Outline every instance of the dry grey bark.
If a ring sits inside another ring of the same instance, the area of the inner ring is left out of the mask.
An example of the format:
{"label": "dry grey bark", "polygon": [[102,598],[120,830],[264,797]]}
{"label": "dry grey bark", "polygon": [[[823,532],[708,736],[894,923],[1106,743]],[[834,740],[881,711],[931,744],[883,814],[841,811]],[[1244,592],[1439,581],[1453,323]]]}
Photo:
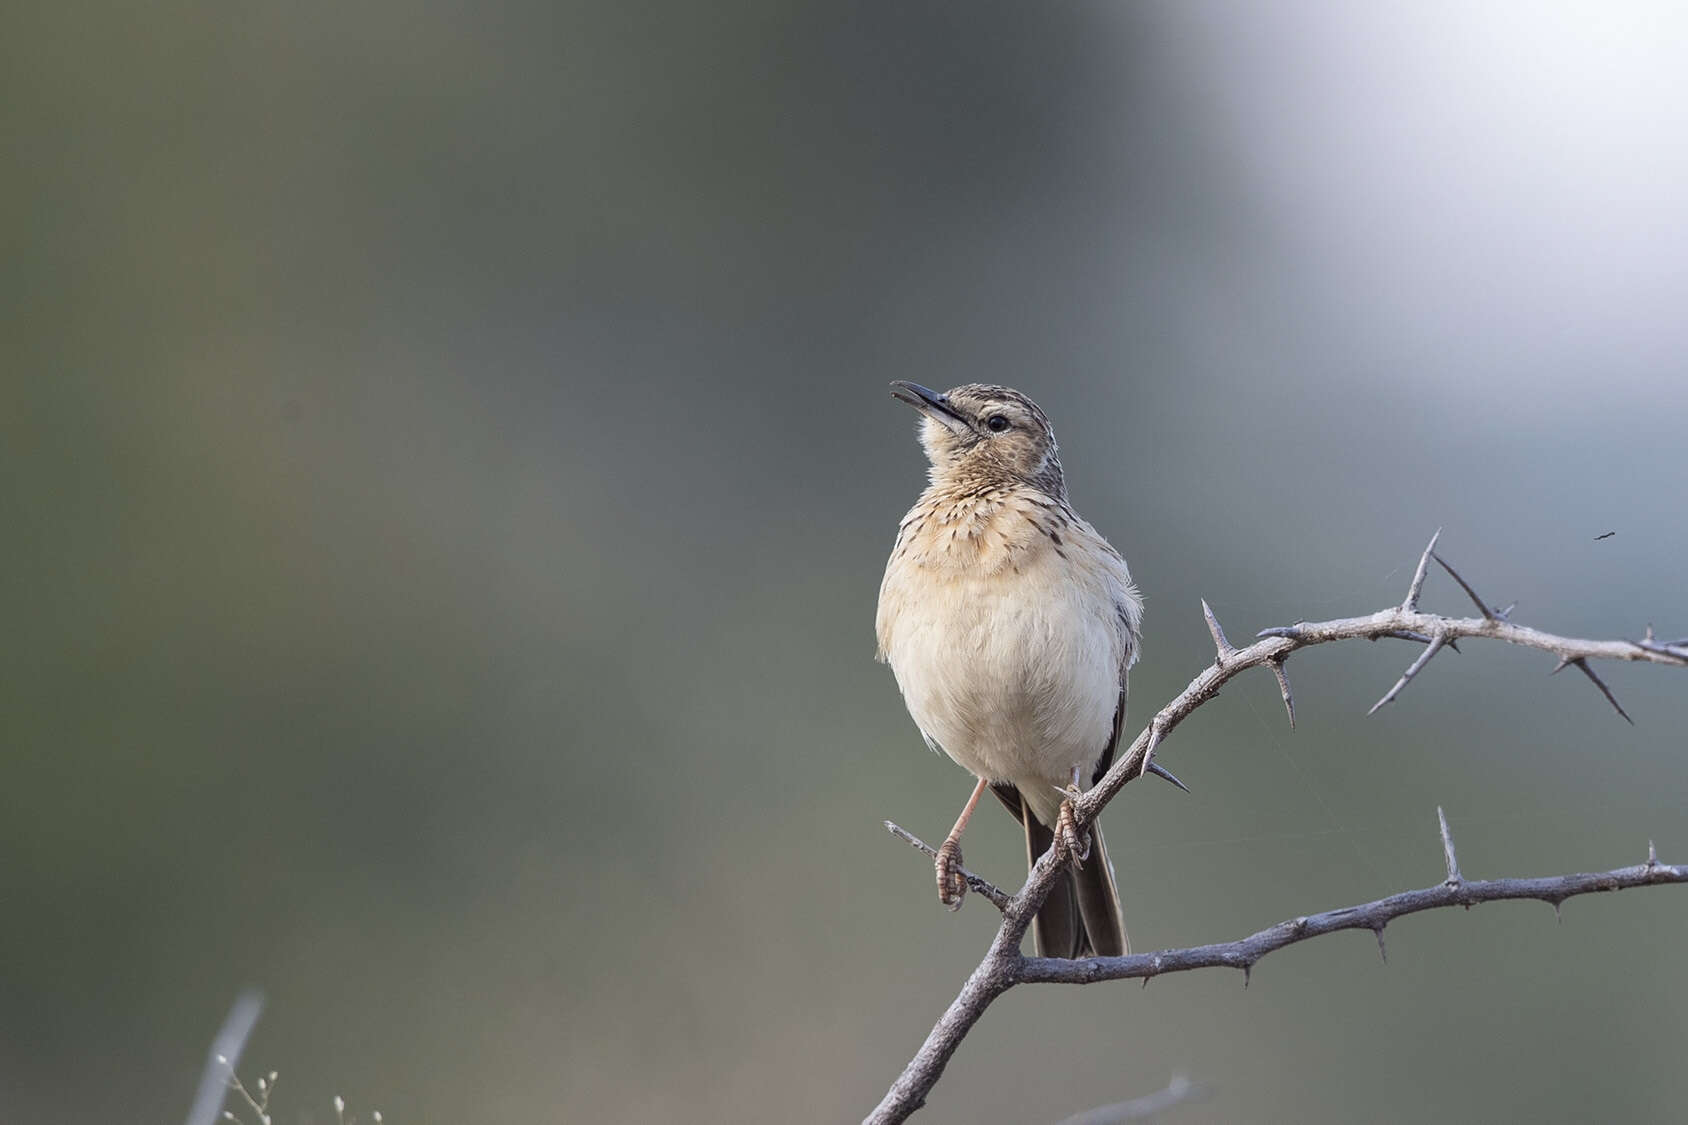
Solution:
{"label": "dry grey bark", "polygon": [[[900,1123],[921,1107],[963,1039],[998,995],[1021,983],[1092,983],[1105,980],[1144,979],[1166,973],[1221,966],[1247,972],[1261,957],[1281,947],[1340,930],[1369,929],[1377,935],[1381,951],[1384,927],[1392,919],[1424,910],[1512,899],[1536,899],[1556,906],[1568,897],[1635,887],[1688,882],[1688,867],[1660,864],[1650,843],[1647,863],[1594,874],[1468,881],[1458,871],[1451,834],[1438,809],[1447,875],[1440,884],[1347,908],[1294,918],[1237,941],[1119,957],[1072,960],[1023,956],[1020,947],[1026,931],[1068,859],[1051,851],[1033,866],[1020,890],[1011,896],[969,872],[968,886],[998,906],[1004,920],[988,951],[880,1103],[864,1120],[869,1125]],[[1149,771],[1155,751],[1183,719],[1214,697],[1222,685],[1243,672],[1264,666],[1273,672],[1293,728],[1293,699],[1284,666],[1299,649],[1341,641],[1392,637],[1424,644],[1424,650],[1371,712],[1394,700],[1440,650],[1466,638],[1486,638],[1553,653],[1559,660],[1553,671],[1576,665],[1626,721],[1632,721],[1588,662],[1597,658],[1688,667],[1688,638],[1660,643],[1649,624],[1641,641],[1566,638],[1510,622],[1510,609],[1493,609],[1436,552],[1440,529],[1421,555],[1404,602],[1369,615],[1262,630],[1257,641],[1240,649],[1231,644],[1206,601],[1201,606],[1216,648],[1216,659],[1154,717],[1096,785],[1073,804],[1081,828],[1089,824],[1126,784]],[[1433,560],[1450,574],[1480,611],[1478,618],[1452,618],[1419,610],[1419,600]],[[930,855],[933,849],[888,821],[889,830]]]}

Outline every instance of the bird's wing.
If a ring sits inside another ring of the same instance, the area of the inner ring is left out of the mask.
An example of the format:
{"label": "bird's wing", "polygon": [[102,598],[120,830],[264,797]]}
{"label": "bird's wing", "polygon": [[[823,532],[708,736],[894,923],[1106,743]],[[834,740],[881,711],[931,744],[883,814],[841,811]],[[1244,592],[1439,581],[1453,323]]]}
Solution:
{"label": "bird's wing", "polygon": [[992,793],[1008,810],[1014,817],[1017,822],[1024,823],[1024,813],[1022,805],[1022,797],[1016,786],[1010,782],[993,782],[990,786]]}
{"label": "bird's wing", "polygon": [[1092,786],[1098,783],[1111,767],[1124,726],[1127,709],[1127,694],[1126,677],[1129,661],[1127,657],[1127,665],[1121,669],[1121,686],[1108,745],[1101,756],[1093,773],[1091,781]]}
{"label": "bird's wing", "polygon": [[1140,619],[1141,608],[1139,602],[1134,616],[1124,604],[1116,606],[1123,644],[1119,676],[1119,692],[1109,741],[1100,758],[1092,776],[1092,786],[1100,781],[1112,764],[1124,728],[1127,711],[1128,687],[1128,674],[1137,657],[1137,624]]}

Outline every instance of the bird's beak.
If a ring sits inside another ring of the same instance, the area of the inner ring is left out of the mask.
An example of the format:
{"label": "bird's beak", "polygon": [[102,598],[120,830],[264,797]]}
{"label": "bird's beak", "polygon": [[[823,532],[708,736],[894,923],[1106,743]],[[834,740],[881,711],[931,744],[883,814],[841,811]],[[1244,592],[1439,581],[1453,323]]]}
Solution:
{"label": "bird's beak", "polygon": [[942,424],[959,435],[972,434],[972,424],[949,404],[948,396],[915,383],[901,380],[890,383],[892,397],[913,407],[929,418]]}

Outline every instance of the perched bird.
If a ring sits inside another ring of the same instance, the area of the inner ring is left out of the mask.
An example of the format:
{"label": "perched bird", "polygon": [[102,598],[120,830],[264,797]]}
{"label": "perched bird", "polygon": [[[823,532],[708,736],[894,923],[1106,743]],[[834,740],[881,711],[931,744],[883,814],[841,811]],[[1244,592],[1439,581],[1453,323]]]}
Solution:
{"label": "perched bird", "polygon": [[879,658],[890,664],[908,709],[926,742],[971,772],[978,781],[935,860],[940,901],[955,910],[965,894],[959,839],[987,786],[1024,827],[1029,865],[1053,845],[1069,848],[1074,860],[1033,921],[1034,940],[1040,955],[1064,957],[1123,954],[1129,950],[1115,878],[1098,825],[1083,842],[1074,828],[1070,799],[1101,777],[1112,761],[1125,718],[1127,673],[1138,655],[1143,604],[1123,557],[1070,506],[1050,421],[1028,397],[1007,387],[972,384],[941,393],[899,380],[891,394],[921,412],[920,440],[931,463],[930,483],[902,521],[880,590],[876,624]]}

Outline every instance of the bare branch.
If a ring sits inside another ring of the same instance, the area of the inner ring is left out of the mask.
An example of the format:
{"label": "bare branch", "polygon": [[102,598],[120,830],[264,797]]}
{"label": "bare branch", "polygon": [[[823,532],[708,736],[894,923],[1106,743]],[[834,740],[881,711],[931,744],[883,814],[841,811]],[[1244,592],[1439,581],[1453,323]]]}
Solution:
{"label": "bare branch", "polygon": [[1207,1084],[1194,1083],[1184,1076],[1179,1075],[1173,1077],[1165,1089],[1127,1101],[1096,1107],[1064,1119],[1057,1125],[1112,1125],[1151,1118],[1181,1103],[1201,1100],[1213,1091]]}
{"label": "bare branch", "polygon": [[1667,642],[1658,642],[1654,634],[1653,626],[1650,622],[1646,627],[1643,639],[1635,644],[1646,651],[1671,659],[1688,662],[1688,636]]}
{"label": "bare branch", "polygon": [[[988,881],[960,866],[956,867],[968,884],[970,890],[991,902],[1001,911],[1007,909],[1011,901],[1011,896],[1001,890]],[[882,823],[890,833],[935,860],[938,852],[922,840],[893,822],[887,820]]]}
{"label": "bare branch", "polygon": [[1009,921],[911,1063],[863,1125],[901,1122],[920,1107],[965,1033],[995,998],[1015,984],[1044,983],[1089,984],[1112,980],[1141,979],[1208,968],[1226,968],[1247,973],[1265,956],[1283,947],[1342,930],[1372,930],[1383,952],[1383,929],[1395,918],[1434,909],[1510,900],[1536,900],[1557,907],[1567,898],[1639,887],[1688,883],[1688,866],[1659,864],[1650,846],[1648,863],[1596,873],[1474,881],[1443,881],[1431,887],[1400,893],[1359,905],[1289,919],[1236,941],[1115,957],[1070,959],[1022,956],[1016,938],[1008,943]]}
{"label": "bare branch", "polygon": [[[1067,857],[1052,850],[1034,864],[1020,890],[1009,898],[969,875],[969,885],[1001,908],[1003,922],[987,953],[868,1120],[875,1123],[901,1122],[922,1105],[964,1037],[998,995],[1019,983],[1044,982],[1086,983],[1095,980],[1141,978],[1188,969],[1223,966],[1244,971],[1274,948],[1340,929],[1371,929],[1383,950],[1383,929],[1392,918],[1428,909],[1513,898],[1535,898],[1556,905],[1567,897],[1632,886],[1688,882],[1688,870],[1656,864],[1589,875],[1451,883],[1284,923],[1238,942],[1158,953],[1074,961],[1023,957],[1019,948],[1035,914],[1063,873]],[[1421,557],[1404,603],[1364,616],[1262,629],[1256,642],[1238,650],[1229,643],[1205,601],[1204,614],[1215,643],[1216,658],[1155,714],[1128,747],[1121,747],[1107,773],[1073,804],[1080,824],[1089,824],[1126,784],[1153,768],[1153,755],[1177,726],[1235,676],[1263,664],[1281,673],[1282,662],[1302,648],[1343,641],[1397,637],[1425,643],[1426,649],[1378,705],[1391,701],[1437,652],[1463,638],[1485,638],[1556,654],[1562,667],[1574,663],[1591,678],[1626,719],[1630,719],[1587,663],[1593,660],[1629,661],[1688,668],[1688,639],[1661,645],[1649,632],[1642,641],[1568,638],[1511,622],[1504,611],[1489,610],[1477,618],[1451,618],[1417,609],[1431,559],[1440,536],[1440,528]],[[1456,876],[1450,836],[1445,837],[1445,859]],[[887,825],[930,856],[932,849]],[[1287,678],[1280,677],[1281,692],[1291,708]],[[1455,574],[1456,581],[1482,606],[1467,584]]]}
{"label": "bare branch", "polygon": [[1552,904],[1577,896],[1645,886],[1688,883],[1688,865],[1644,864],[1597,873],[1460,882],[1457,886],[1445,881],[1424,889],[1405,892],[1359,905],[1290,919],[1238,941],[1127,956],[1070,960],[1058,958],[1024,958],[1017,969],[1016,983],[1059,983],[1082,984],[1106,980],[1136,979],[1206,968],[1246,969],[1277,949],[1341,930],[1372,930],[1378,933],[1393,919],[1428,910],[1526,898]]}

